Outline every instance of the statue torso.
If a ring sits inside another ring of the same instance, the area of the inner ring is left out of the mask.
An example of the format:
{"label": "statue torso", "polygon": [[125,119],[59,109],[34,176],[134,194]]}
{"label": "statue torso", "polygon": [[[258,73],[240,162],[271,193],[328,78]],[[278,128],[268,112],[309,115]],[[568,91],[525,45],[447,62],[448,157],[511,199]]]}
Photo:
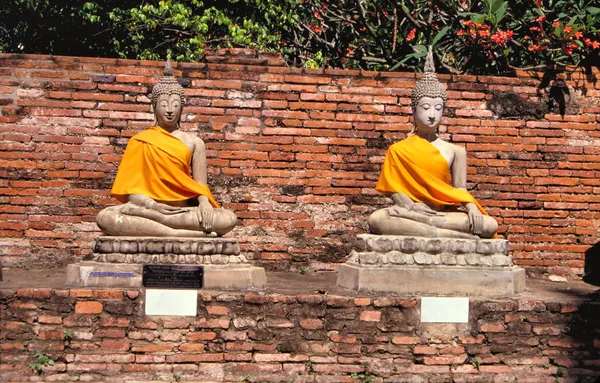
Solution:
{"label": "statue torso", "polygon": [[437,148],[442,156],[448,164],[450,170],[454,161],[455,153],[454,145],[451,144],[438,138],[430,143]]}
{"label": "statue torso", "polygon": [[195,147],[195,143],[198,139],[198,137],[193,134],[179,130],[176,130],[170,133],[176,137],[181,141],[182,141],[192,154],[193,156]]}

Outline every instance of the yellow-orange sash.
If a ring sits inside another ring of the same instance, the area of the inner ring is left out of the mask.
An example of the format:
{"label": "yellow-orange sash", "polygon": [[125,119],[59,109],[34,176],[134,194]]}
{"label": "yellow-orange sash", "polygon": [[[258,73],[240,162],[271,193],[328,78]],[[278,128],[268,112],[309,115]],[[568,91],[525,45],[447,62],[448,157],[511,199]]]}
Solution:
{"label": "yellow-orange sash", "polygon": [[154,126],[143,132],[137,134],[130,139],[122,159],[110,194],[123,203],[127,202],[126,196],[130,194],[143,194],[156,200],[163,201],[181,201],[202,195],[208,198],[212,206],[219,207],[207,185],[200,184],[191,178],[190,165],[192,155],[188,148],[179,139],[160,127]]}
{"label": "yellow-orange sash", "polygon": [[426,140],[416,135],[413,135],[390,146],[387,152],[376,188],[379,192],[390,193],[401,193],[406,195],[416,202],[421,202],[431,205],[455,205],[463,203],[475,203],[482,214],[487,215],[484,209],[468,191],[454,188],[450,183],[451,178],[448,164],[437,148]]}

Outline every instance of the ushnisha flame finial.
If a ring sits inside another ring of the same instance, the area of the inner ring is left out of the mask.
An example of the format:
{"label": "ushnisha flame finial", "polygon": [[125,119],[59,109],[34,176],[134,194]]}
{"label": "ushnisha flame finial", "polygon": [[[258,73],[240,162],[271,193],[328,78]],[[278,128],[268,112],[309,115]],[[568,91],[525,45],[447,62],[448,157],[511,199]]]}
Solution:
{"label": "ushnisha flame finial", "polygon": [[429,46],[424,68],[423,78],[416,82],[411,95],[411,107],[415,110],[417,103],[422,97],[441,98],[446,102],[447,98],[446,90],[438,80],[435,71],[435,66],[433,56],[432,47]]}
{"label": "ushnisha flame finial", "polygon": [[176,94],[180,96],[181,98],[182,105],[185,104],[184,90],[177,80],[173,75],[173,70],[171,62],[170,57],[167,57],[164,71],[164,75],[157,84],[153,87],[151,95],[152,104],[155,105],[158,98],[161,94],[168,94],[166,95]]}

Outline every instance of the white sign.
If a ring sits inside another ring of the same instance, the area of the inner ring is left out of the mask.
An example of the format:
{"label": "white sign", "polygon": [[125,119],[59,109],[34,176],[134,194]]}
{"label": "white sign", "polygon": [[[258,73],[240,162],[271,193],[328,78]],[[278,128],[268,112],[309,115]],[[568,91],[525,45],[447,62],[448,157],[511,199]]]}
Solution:
{"label": "white sign", "polygon": [[158,289],[146,289],[145,314],[148,315],[173,316],[197,316],[197,290],[180,290]]}
{"label": "white sign", "polygon": [[468,323],[469,313],[469,298],[463,297],[456,298],[452,297],[421,297],[421,322],[426,323]]}

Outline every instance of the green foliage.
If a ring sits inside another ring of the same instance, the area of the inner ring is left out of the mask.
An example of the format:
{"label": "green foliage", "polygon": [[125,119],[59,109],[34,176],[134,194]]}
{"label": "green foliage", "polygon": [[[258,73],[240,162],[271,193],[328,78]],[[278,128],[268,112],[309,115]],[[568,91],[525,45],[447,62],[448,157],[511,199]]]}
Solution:
{"label": "green foliage", "polygon": [[475,369],[476,368],[478,370],[480,369],[481,363],[480,359],[478,357],[474,357],[473,359],[472,357],[471,363]]}
{"label": "green foliage", "polygon": [[39,374],[41,374],[43,369],[43,367],[48,365],[50,366],[54,365],[55,361],[50,358],[51,357],[47,355],[36,349],[35,354],[35,360],[29,364],[29,367]]}
{"label": "green foliage", "polygon": [[70,344],[70,341],[71,343],[73,337],[73,333],[70,331],[64,331],[63,334],[63,340],[65,343],[66,344]]}
{"label": "green foliage", "polygon": [[300,267],[299,270],[299,274],[304,275],[309,273],[309,268],[304,266],[305,267]]}
{"label": "green foliage", "polygon": [[0,51],[146,59],[163,59],[170,54],[175,61],[201,61],[206,48],[249,47],[268,52],[278,52],[292,65],[308,68],[323,68],[327,67],[384,70],[421,70],[428,45],[433,45],[441,71],[456,73],[509,74],[518,68],[529,67],[541,68],[551,65],[600,65],[600,8],[597,0],[398,0],[111,0],[97,1],[75,0],[5,0],[4,12],[0,16]]}

